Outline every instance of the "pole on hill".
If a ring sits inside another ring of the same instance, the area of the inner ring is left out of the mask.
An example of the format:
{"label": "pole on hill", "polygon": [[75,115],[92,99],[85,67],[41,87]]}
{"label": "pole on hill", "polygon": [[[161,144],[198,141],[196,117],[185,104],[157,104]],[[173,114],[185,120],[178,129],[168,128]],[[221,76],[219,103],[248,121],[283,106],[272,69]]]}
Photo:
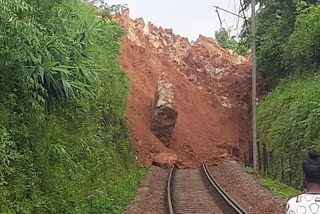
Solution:
{"label": "pole on hill", "polygon": [[257,170],[257,145],[256,124],[256,15],[255,8],[256,2],[255,0],[251,0],[252,13],[251,18],[252,27],[251,25],[252,37],[252,145],[253,163],[253,167],[256,172]]}
{"label": "pole on hill", "polygon": [[[251,47],[252,51],[252,162],[254,170],[257,171],[258,169],[257,159],[258,151],[257,144],[256,123],[256,109],[257,105],[256,100],[257,96],[256,95],[256,47],[256,12],[255,10],[256,0],[251,0],[251,7],[252,11],[251,18],[251,23],[252,43]],[[216,9],[216,11],[221,10],[228,13],[246,20],[245,16],[241,16],[225,9],[221,8],[218,6],[214,6]],[[220,17],[218,13],[219,18],[220,20]]]}

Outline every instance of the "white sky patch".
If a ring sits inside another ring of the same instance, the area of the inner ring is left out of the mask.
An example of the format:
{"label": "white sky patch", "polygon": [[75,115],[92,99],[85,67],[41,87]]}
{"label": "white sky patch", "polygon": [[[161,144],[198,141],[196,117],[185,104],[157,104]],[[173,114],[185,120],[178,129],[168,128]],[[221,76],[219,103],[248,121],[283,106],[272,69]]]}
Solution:
{"label": "white sky patch", "polygon": [[[127,4],[130,10],[130,14],[131,18],[137,18],[142,17],[146,22],[150,21],[157,26],[161,26],[165,28],[173,28],[174,33],[189,38],[189,40],[196,40],[200,34],[209,37],[214,37],[215,30],[219,30],[221,25],[215,8],[212,6],[219,6],[219,7],[233,12],[238,14],[240,8],[240,4],[239,0],[164,0],[105,0],[109,5],[116,4]],[[219,11],[222,23],[222,27],[231,28],[232,32],[232,35],[237,36],[240,32],[243,23],[242,19],[222,11]]]}

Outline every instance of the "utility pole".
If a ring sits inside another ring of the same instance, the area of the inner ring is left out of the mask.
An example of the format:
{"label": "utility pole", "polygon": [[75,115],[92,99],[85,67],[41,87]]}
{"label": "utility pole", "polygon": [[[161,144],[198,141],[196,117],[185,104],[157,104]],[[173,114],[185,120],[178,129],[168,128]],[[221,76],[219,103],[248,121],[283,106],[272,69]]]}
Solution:
{"label": "utility pole", "polygon": [[256,2],[255,0],[251,0],[252,13],[251,17],[252,27],[251,25],[252,37],[252,140],[253,146],[252,144],[253,163],[253,167],[256,172],[258,170],[257,165],[257,145],[256,124],[256,15],[255,8]]}
{"label": "utility pole", "polygon": [[[252,48],[252,155],[253,167],[256,172],[258,170],[257,161],[258,149],[257,144],[256,123],[256,93],[256,41],[256,12],[255,10],[256,0],[251,0],[251,7],[252,11],[251,16],[251,21],[252,45],[251,50]],[[218,6],[214,6],[216,9],[216,11],[221,10],[228,13],[246,20],[245,15],[241,16],[225,9],[221,8]],[[218,15],[221,23],[221,20],[219,14]]]}

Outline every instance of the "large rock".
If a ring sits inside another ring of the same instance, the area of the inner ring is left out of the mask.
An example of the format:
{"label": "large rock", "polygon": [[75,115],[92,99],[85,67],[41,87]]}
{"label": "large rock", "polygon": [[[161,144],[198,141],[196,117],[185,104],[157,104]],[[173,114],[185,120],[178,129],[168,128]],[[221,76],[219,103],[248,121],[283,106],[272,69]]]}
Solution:
{"label": "large rock", "polygon": [[166,80],[163,74],[159,79],[153,103],[153,112],[151,125],[151,129],[155,136],[158,137],[161,142],[168,146],[168,144],[171,138],[173,130],[175,126],[178,114],[178,113],[174,108],[174,96],[175,98],[174,92],[173,85]]}
{"label": "large rock", "polygon": [[160,166],[158,167],[164,168],[168,168],[173,166],[177,161],[177,155],[173,153],[157,153],[159,154],[155,154],[155,156],[153,158],[153,165]]}

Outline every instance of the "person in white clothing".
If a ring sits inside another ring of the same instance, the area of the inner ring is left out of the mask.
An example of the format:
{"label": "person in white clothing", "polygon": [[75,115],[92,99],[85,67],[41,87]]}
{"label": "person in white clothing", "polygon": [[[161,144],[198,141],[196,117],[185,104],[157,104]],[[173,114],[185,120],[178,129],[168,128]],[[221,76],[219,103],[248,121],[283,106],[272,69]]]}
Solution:
{"label": "person in white clothing", "polygon": [[312,150],[308,152],[308,157],[303,160],[302,165],[304,177],[304,181],[303,182],[305,189],[304,193],[290,199],[287,203],[286,214],[320,214],[320,154],[317,150]]}

